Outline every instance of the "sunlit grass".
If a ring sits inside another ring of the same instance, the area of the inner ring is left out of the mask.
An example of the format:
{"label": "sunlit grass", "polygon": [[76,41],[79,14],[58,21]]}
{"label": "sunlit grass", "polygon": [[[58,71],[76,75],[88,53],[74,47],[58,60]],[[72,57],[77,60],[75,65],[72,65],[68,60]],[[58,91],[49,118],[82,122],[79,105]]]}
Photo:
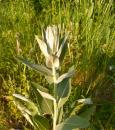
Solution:
{"label": "sunlit grass", "polygon": [[[21,50],[20,55],[27,57],[36,63],[40,62],[40,63],[44,62],[41,54],[34,37],[36,34],[40,36],[41,30],[48,25],[55,24],[60,24],[62,28],[62,33],[67,30],[69,33],[69,51],[63,65],[63,71],[66,71],[73,63],[76,68],[76,75],[73,80],[73,91],[75,89],[74,93],[74,97],[71,96],[70,103],[71,105],[71,100],[76,100],[82,96],[87,97],[97,98],[97,93],[99,92],[99,100],[104,100],[100,95],[102,95],[108,101],[104,96],[103,91],[105,90],[115,82],[115,70],[109,70],[110,66],[115,66],[115,41],[114,22],[115,24],[114,15],[114,9],[113,0],[97,0],[99,1],[93,0],[67,0],[66,2],[63,0],[49,0],[46,2],[41,0],[40,3],[36,0],[34,2],[25,0],[6,0],[8,1],[1,0],[0,3],[0,73],[3,78],[0,78],[0,94],[1,92],[0,98],[11,95],[14,91],[19,92],[26,93],[28,90],[28,84],[27,80],[33,79],[36,81],[46,85],[47,87],[47,84],[40,75],[37,75],[33,72],[28,70],[25,66],[21,65],[17,65],[17,63],[14,59],[14,56],[17,55],[16,48],[16,40],[19,40]],[[103,116],[98,119],[94,117],[97,127],[100,121],[99,120],[101,119],[102,126],[105,127],[104,125],[107,121],[103,115]],[[106,107],[103,106],[101,110],[99,109],[100,114],[104,111],[106,111]],[[113,123],[113,118],[109,122],[108,127],[112,127]],[[114,91],[113,87],[109,87],[113,90]],[[8,109],[11,109],[10,104]],[[107,112],[111,114],[111,111]],[[109,114],[107,118],[110,118]],[[11,86],[14,85],[14,87]]]}

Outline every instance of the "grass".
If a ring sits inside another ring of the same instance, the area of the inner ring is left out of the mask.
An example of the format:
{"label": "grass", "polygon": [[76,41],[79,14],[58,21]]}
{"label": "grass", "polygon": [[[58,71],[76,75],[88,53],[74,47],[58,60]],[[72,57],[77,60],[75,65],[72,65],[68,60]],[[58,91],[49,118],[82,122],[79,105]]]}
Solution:
{"label": "grass", "polygon": [[[47,86],[47,84],[41,76],[36,74],[24,66],[18,63],[13,57],[17,55],[16,44],[16,39],[20,44],[20,55],[21,55],[30,59],[34,62],[39,63],[44,62],[43,57],[40,52],[34,37],[35,34],[41,36],[41,29],[45,27],[50,24],[60,24],[62,28],[62,32],[67,31],[69,32],[69,51],[63,65],[63,71],[66,71],[68,67],[74,64],[77,70],[76,75],[73,79],[72,83],[73,87],[73,95],[67,105],[69,110],[72,101],[81,98],[82,96],[87,97],[92,97],[96,106],[97,106],[96,112],[92,118],[92,123],[96,129],[114,129],[115,120],[114,117],[115,109],[114,105],[115,101],[114,89],[115,77],[115,44],[114,46],[115,41],[114,22],[115,24],[114,15],[114,1],[110,0],[104,1],[106,0],[67,0],[66,2],[63,0],[34,0],[33,2],[29,0],[9,0],[5,1],[1,0],[0,3],[0,102],[3,107],[0,108],[0,111],[6,112],[3,115],[4,117],[9,114],[8,121],[13,119],[17,120],[21,119],[20,114],[17,114],[17,110],[13,105],[9,98],[14,92],[20,92],[24,94],[28,92],[28,80],[34,80],[38,82]],[[113,66],[112,71],[109,67]],[[10,112],[14,109],[13,113]],[[0,118],[0,119],[2,123],[2,118]]]}

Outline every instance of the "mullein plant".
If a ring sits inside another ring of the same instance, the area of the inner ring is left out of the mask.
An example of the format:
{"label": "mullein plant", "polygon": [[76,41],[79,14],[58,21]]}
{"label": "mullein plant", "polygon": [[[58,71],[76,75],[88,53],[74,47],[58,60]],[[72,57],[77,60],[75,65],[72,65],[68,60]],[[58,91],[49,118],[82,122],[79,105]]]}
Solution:
{"label": "mullein plant", "polygon": [[30,82],[32,92],[33,92],[35,98],[34,103],[28,96],[24,96],[20,94],[13,94],[14,99],[14,103],[15,103],[22,113],[23,115],[33,127],[34,130],[71,130],[79,128],[85,128],[89,126],[89,119],[77,115],[72,111],[69,115],[68,113],[68,117],[64,116],[65,112],[64,111],[64,105],[68,99],[70,95],[71,91],[71,79],[72,77],[75,73],[74,67],[71,67],[68,71],[68,72],[61,75],[60,76],[61,71],[61,67],[60,66],[64,58],[67,46],[68,39],[68,35],[66,35],[62,38],[60,38],[59,27],[54,25],[50,26],[48,26],[45,31],[44,30],[42,34],[43,36],[43,40],[40,40],[37,35],[35,37],[42,52],[45,57],[45,65],[34,64],[26,60],[21,57],[16,57],[17,59],[29,67],[41,74],[44,75],[50,86],[53,86],[53,90],[52,92],[50,91],[46,88],[34,82]]}

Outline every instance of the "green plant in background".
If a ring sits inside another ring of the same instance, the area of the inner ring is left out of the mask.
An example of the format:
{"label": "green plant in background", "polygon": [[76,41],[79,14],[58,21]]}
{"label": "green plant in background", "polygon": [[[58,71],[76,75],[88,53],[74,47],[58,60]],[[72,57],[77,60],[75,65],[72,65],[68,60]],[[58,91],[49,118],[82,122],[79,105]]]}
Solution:
{"label": "green plant in background", "polygon": [[[79,105],[75,108],[76,104],[74,104],[74,108],[72,103],[82,97],[94,97],[94,103],[97,103],[97,109],[92,121],[96,129],[103,129],[109,129],[111,126],[114,130],[115,119],[114,121],[114,113],[115,109],[114,104],[115,99],[114,92],[115,72],[108,67],[114,66],[115,56],[115,47],[114,43],[115,38],[114,27],[114,0],[48,0],[5,0],[0,0],[0,76],[0,112],[3,111],[3,115],[6,120],[14,122],[15,119],[15,124],[22,120],[19,115],[21,113],[18,113],[16,107],[14,109],[14,104],[9,100],[6,101],[2,100],[5,96],[7,98],[14,93],[21,93],[26,95],[28,90],[28,80],[31,81],[37,82],[48,88],[50,93],[53,93],[52,85],[48,86],[43,76],[36,73],[32,70],[28,71],[28,69],[25,65],[21,64],[17,64],[13,57],[16,52],[16,40],[19,40],[21,52],[20,55],[29,59],[32,59],[32,62],[39,63],[43,63],[43,56],[41,55],[37,45],[37,43],[34,39],[34,34],[41,34],[41,27],[43,28],[51,24],[61,24],[65,31],[69,31],[69,55],[67,54],[61,67],[61,72],[66,72],[68,66],[74,64],[77,71],[75,76],[72,81],[72,92],[69,99],[64,106],[64,110],[66,113],[63,118],[65,119],[72,110],[76,108],[78,114],[82,111],[86,111],[87,106],[81,107],[80,112],[79,111]],[[47,80],[51,83],[52,79],[45,76]],[[107,101],[109,103],[104,105],[103,101]],[[25,126],[27,126],[25,121],[22,121]],[[35,97],[33,92],[30,96]],[[0,116],[1,124],[3,118]],[[36,103],[36,99],[32,98],[35,103]],[[9,125],[13,127],[10,123]]]}
{"label": "green plant in background", "polygon": [[[67,34],[62,38],[59,37],[59,27],[54,25],[52,26],[48,26],[46,30],[47,31],[43,31],[43,41],[38,38],[38,36],[35,36],[41,50],[45,57],[46,62],[46,66],[43,65],[33,64],[26,60],[20,57],[17,57],[17,59],[31,68],[35,70],[41,74],[45,76],[46,79],[49,83],[50,90],[36,83],[32,82],[30,83],[35,99],[34,103],[33,101],[32,103],[32,98],[30,101],[29,97],[23,96],[19,94],[12,94],[15,98],[15,103],[17,106],[21,111],[23,115],[31,124],[35,129],[44,130],[72,130],[78,128],[85,128],[89,126],[89,121],[90,117],[87,113],[88,118],[82,118],[85,116],[79,116],[75,114],[74,107],[72,112],[68,113],[68,117],[65,116],[64,105],[68,99],[70,95],[71,91],[71,78],[75,73],[74,67],[70,68],[67,73],[61,74],[61,68],[60,64],[61,64],[64,58],[66,49],[67,47],[67,40],[68,36]],[[92,104],[92,102],[90,98],[88,99],[84,99],[77,101],[79,102],[83,102],[86,104]]]}

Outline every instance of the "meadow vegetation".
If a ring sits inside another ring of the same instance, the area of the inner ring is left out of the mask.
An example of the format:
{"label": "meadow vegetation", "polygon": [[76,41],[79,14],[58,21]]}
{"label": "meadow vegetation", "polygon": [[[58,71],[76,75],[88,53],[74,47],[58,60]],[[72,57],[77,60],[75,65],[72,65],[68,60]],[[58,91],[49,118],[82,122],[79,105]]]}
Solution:
{"label": "meadow vegetation", "polygon": [[[44,86],[49,89],[48,84],[44,77],[34,71],[30,69],[25,65],[17,61],[15,57],[19,56],[23,57],[27,59],[33,63],[40,64],[44,64],[45,61],[43,55],[42,55],[35,37],[37,34],[42,40],[42,30],[51,25],[59,25],[61,29],[61,37],[65,32],[69,32],[68,41],[68,50],[66,56],[62,65],[62,72],[67,72],[68,68],[74,65],[76,71],[75,75],[72,79],[72,92],[68,100],[64,106],[64,110],[68,113],[65,113],[65,118],[70,110],[72,111],[72,105],[76,106],[76,114],[80,115],[79,114],[87,110],[93,110],[89,108],[95,107],[95,109],[90,120],[91,124],[86,130],[115,130],[115,30],[115,16],[114,12],[115,4],[114,0],[32,0],[0,0],[0,130],[6,130],[12,128],[16,128],[32,130],[32,126],[30,126],[24,117],[22,117],[20,112],[15,105],[13,101],[12,95],[15,93],[20,93],[24,95],[30,95],[30,97],[35,98],[31,90],[29,82],[31,81],[36,82]],[[78,104],[77,100],[82,98],[91,98],[93,102],[93,105]],[[74,101],[77,104],[73,104]]]}

